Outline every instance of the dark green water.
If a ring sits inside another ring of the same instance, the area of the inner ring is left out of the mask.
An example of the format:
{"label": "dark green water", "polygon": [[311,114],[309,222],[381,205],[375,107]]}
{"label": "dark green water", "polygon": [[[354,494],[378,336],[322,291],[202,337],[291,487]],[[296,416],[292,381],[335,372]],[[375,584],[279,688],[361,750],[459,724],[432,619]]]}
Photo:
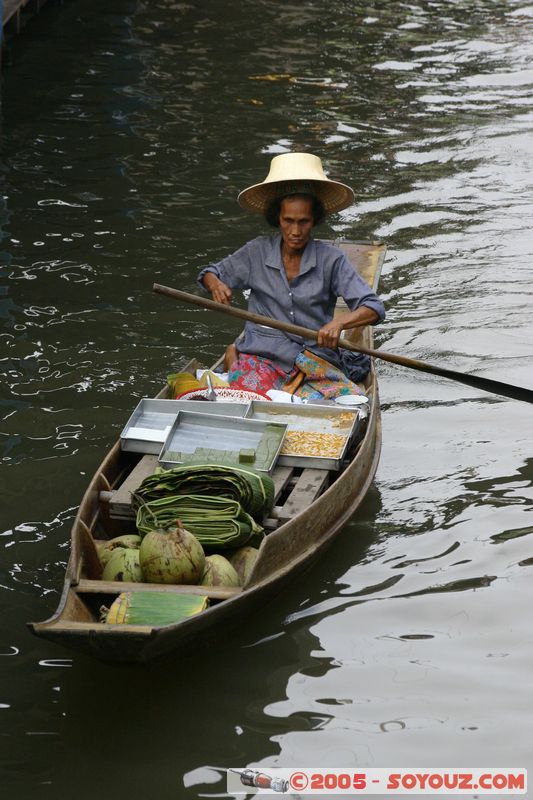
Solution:
{"label": "dark green water", "polygon": [[323,0],[294,5],[246,0],[204,2],[69,0],[46,8],[10,47],[2,79],[0,396],[2,464],[0,704],[1,786],[7,798],[137,798],[149,791],[160,799],[224,795],[227,766],[531,767],[533,548],[532,407],[388,365],[379,365],[385,439],[377,479],[361,511],[320,564],[240,630],[200,656],[145,669],[102,665],[31,637],[24,623],[48,616],[56,606],[68,552],[69,528],[84,486],[140,397],[155,394],[166,375],[194,354],[210,362],[239,329],[235,322],[178,306],[150,292],[154,280],[194,292],[197,270],[265,229],[260,220],[236,206],[237,191],[265,177],[271,155],[295,148],[320,154],[329,173],[355,187],[358,203],[320,229],[323,237],[382,238],[390,247],[381,285],[389,316],[377,334],[381,348],[532,388],[532,301],[533,7],[524,0],[395,1]]}

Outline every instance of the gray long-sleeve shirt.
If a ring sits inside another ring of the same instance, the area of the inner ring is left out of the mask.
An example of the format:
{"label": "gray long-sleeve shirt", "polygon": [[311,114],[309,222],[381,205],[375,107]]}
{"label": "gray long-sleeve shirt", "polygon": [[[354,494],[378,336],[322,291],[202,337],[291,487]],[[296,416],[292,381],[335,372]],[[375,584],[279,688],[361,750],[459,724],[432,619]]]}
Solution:
{"label": "gray long-sleeve shirt", "polygon": [[[383,303],[362,279],[341,250],[322,241],[311,239],[303,252],[299,274],[289,284],[283,265],[281,251],[281,234],[272,236],[259,236],[219,262],[208,266],[198,275],[198,283],[204,291],[203,278],[207,272],[211,272],[232,289],[250,289],[248,308],[251,312],[317,330],[332,319],[337,298],[342,297],[351,311],[365,305],[377,313],[380,321],[386,316]],[[306,347],[336,366],[340,366],[338,353],[328,348],[320,348],[314,341],[246,321],[243,337],[237,344],[238,351],[271,359],[287,373],[292,369],[296,356]]]}

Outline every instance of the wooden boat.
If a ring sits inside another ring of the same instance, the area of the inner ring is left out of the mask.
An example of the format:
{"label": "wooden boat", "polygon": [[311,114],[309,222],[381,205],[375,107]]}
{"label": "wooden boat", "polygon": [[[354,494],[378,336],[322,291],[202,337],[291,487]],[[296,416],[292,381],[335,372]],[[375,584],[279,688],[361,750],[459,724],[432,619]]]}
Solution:
{"label": "wooden boat", "polygon": [[[157,457],[123,451],[118,441],[100,465],[83,498],[73,525],[70,554],[62,593],[56,613],[44,622],[28,623],[32,632],[49,640],[107,661],[147,661],[179,650],[187,651],[197,643],[204,643],[263,605],[267,597],[278,592],[314,561],[353,516],[368,490],[377,469],[381,445],[380,409],[376,375],[373,368],[363,386],[370,400],[369,413],[341,471],[276,466],[273,473],[276,498],[271,518],[264,522],[267,533],[262,542],[257,560],[245,586],[237,588],[128,583],[103,581],[96,547],[99,540],[113,537],[132,530],[132,523],[113,517],[111,510],[128,501],[145,476],[154,472]],[[174,624],[161,627],[107,624],[99,621],[100,608],[111,603],[122,591],[141,589],[209,596],[210,604],[205,611]],[[354,266],[371,286],[376,290],[385,253],[385,245],[373,242],[340,243]],[[366,328],[357,332],[365,346],[372,347],[372,329]],[[200,365],[193,361],[183,369],[193,372]]]}

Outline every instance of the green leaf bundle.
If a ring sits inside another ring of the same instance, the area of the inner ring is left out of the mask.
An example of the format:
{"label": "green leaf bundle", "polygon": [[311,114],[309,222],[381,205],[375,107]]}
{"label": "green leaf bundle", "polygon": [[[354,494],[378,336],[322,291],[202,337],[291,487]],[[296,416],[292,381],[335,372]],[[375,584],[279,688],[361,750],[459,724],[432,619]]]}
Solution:
{"label": "green leaf bundle", "polygon": [[138,508],[136,522],[139,533],[143,536],[153,529],[167,529],[175,525],[178,520],[195,536],[206,550],[218,550],[238,547],[246,543],[258,546],[264,534],[263,528],[244,510],[239,502],[227,498],[204,495],[176,495],[163,497],[147,502],[141,502],[137,499]]}
{"label": "green leaf bundle", "polygon": [[239,503],[244,511],[259,521],[272,510],[274,502],[274,482],[268,474],[259,474],[250,469],[235,467],[225,467],[221,465],[205,464],[207,465],[185,465],[168,470],[158,469],[155,473],[144,480],[134,495],[134,508],[137,509],[142,504],[165,497],[179,495],[205,495],[233,500]]}

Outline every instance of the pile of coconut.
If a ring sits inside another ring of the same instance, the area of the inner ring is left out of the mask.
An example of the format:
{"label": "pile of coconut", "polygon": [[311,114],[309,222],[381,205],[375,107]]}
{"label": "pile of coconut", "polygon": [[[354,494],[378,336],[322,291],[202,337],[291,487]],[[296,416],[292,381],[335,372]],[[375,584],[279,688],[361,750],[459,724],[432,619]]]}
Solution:
{"label": "pile of coconut", "polygon": [[245,585],[259,551],[249,545],[227,552],[227,557],[220,554],[206,555],[201,544],[195,536],[184,528],[178,520],[173,529],[152,529],[142,537],[137,534],[129,534],[117,537],[100,545],[98,552],[103,569],[102,579],[108,581],[157,583],[162,584],[192,584],[206,586],[223,586],[236,587]]}

